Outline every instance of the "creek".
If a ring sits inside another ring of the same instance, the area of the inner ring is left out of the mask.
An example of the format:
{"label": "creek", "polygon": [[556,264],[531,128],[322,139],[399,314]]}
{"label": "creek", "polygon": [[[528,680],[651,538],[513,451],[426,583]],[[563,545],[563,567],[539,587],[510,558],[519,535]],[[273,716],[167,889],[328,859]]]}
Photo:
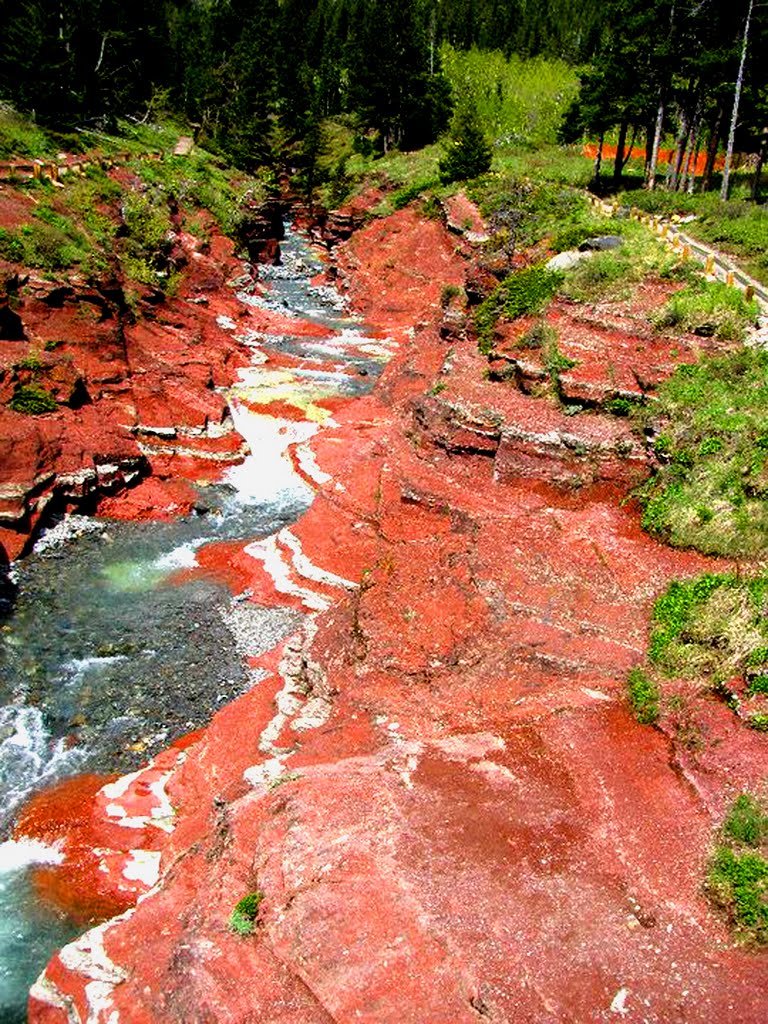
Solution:
{"label": "creek", "polygon": [[[33,553],[15,566],[19,595],[0,629],[0,1024],[25,1021],[27,990],[55,950],[84,929],[36,899],[31,875],[35,864],[54,863],[63,855],[55,847],[10,838],[15,815],[28,797],[47,785],[84,772],[130,772],[175,739],[206,724],[217,709],[259,681],[258,673],[244,667],[243,650],[253,655],[269,649],[298,626],[302,614],[287,608],[264,608],[226,590],[221,583],[198,572],[185,579],[178,571],[196,566],[195,550],[211,541],[264,539],[298,518],[312,503],[312,490],[296,475],[286,454],[289,444],[305,440],[319,428],[322,415],[312,415],[312,402],[325,397],[354,396],[370,389],[387,360],[388,344],[365,336],[363,325],[344,315],[343,301],[335,290],[310,283],[322,266],[307,244],[288,228],[279,266],[260,268],[260,278],[271,283],[267,298],[240,294],[245,304],[263,304],[324,326],[328,337],[272,336],[246,331],[240,339],[253,350],[253,362],[227,394],[237,429],[248,441],[252,453],[216,485],[200,488],[199,513],[172,523],[130,523],[70,516],[43,534]],[[289,421],[255,413],[258,401],[271,393],[308,409],[306,420]],[[270,369],[269,351],[293,356],[290,368]],[[226,321],[220,325],[237,333],[238,325]]]}

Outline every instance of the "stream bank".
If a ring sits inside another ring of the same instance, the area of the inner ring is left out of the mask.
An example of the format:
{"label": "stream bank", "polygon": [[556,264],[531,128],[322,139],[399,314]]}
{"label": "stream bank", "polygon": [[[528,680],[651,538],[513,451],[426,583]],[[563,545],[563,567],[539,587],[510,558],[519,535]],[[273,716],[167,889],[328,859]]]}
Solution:
{"label": "stream bank", "polygon": [[[136,522],[69,516],[43,534],[33,553],[13,568],[17,595],[0,637],[0,763],[4,800],[0,821],[5,841],[0,860],[0,892],[5,922],[0,953],[0,1020],[7,1022],[25,1019],[26,991],[50,954],[87,924],[87,910],[70,921],[66,907],[39,901],[41,872],[66,860],[63,843],[7,838],[19,810],[34,792],[82,773],[117,774],[133,771],[175,740],[207,725],[212,712],[256,685],[263,674],[244,659],[266,652],[301,623],[307,610],[300,606],[259,606],[242,593],[233,598],[225,580],[200,568],[197,553],[212,546],[263,542],[297,519],[312,502],[313,489],[295,472],[288,450],[312,435],[331,414],[321,403],[346,401],[367,391],[380,373],[387,345],[366,337],[357,320],[347,317],[340,294],[312,281],[324,268],[304,242],[288,229],[280,265],[261,268],[260,278],[269,282],[268,294],[239,293],[245,317],[237,321],[220,314],[220,325],[250,351],[251,361],[225,395],[237,428],[251,450],[244,461],[226,471],[221,483],[195,486],[196,512],[168,522]],[[247,327],[252,309],[257,323],[274,313],[287,329],[279,335]],[[308,337],[290,334],[292,320]]]}

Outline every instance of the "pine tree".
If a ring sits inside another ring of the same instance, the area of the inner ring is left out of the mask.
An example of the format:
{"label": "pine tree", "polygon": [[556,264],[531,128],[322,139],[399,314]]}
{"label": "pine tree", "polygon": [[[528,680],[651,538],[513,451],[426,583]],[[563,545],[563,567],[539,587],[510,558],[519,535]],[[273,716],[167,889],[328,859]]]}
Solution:
{"label": "pine tree", "polygon": [[444,157],[439,164],[440,179],[445,184],[455,181],[461,181],[477,177],[490,169],[492,158],[492,151],[480,125],[475,104],[464,101],[457,112],[451,131],[451,137]]}

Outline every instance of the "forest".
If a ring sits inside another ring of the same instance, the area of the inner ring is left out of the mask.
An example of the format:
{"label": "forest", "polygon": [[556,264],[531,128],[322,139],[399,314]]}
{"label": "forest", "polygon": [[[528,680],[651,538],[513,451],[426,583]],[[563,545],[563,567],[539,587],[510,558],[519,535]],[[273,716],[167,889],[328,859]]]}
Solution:
{"label": "forest", "polygon": [[[617,182],[635,142],[645,147],[647,184],[656,184],[655,154],[662,142],[677,154],[664,181],[671,189],[692,190],[697,155],[707,154],[702,187],[711,187],[717,154],[728,146],[752,155],[759,176],[768,143],[768,83],[759,56],[766,46],[766,7],[751,0],[682,2],[677,0],[266,0],[140,0],[128,6],[113,0],[0,0],[0,99],[54,129],[113,128],[121,116],[144,120],[171,113],[192,123],[197,141],[245,169],[289,164],[311,178],[324,119],[340,117],[354,130],[356,148],[372,154],[420,148],[445,133],[459,108],[480,108],[482,127],[490,142],[542,142],[528,126],[516,127],[501,115],[517,84],[513,68],[538,59],[541,71],[567,66],[574,86],[559,96],[558,124],[544,126],[562,142],[609,140],[616,148],[613,172]],[[501,81],[499,60],[513,73]]]}

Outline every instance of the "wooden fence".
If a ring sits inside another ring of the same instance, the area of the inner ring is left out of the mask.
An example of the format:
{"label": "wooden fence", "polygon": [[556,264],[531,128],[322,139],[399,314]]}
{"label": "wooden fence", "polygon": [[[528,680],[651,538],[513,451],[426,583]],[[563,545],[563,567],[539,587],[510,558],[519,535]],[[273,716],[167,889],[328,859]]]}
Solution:
{"label": "wooden fence", "polygon": [[63,161],[48,161],[36,159],[25,161],[12,161],[0,162],[0,181],[48,180],[61,185],[66,179],[81,176],[88,167],[98,167],[105,169],[124,164],[134,159],[161,160],[164,154],[158,151],[134,153],[126,151],[114,154],[108,157],[91,154],[80,158],[70,157]]}
{"label": "wooden fence", "polygon": [[746,298],[756,300],[763,313],[768,313],[768,289],[748,275],[725,256],[686,234],[680,229],[681,219],[676,217],[666,218],[649,214],[634,207],[620,206],[617,202],[611,203],[589,194],[589,200],[595,208],[607,216],[623,215],[646,225],[661,239],[682,255],[695,260],[703,266],[707,277],[713,280],[719,280],[744,292]]}

